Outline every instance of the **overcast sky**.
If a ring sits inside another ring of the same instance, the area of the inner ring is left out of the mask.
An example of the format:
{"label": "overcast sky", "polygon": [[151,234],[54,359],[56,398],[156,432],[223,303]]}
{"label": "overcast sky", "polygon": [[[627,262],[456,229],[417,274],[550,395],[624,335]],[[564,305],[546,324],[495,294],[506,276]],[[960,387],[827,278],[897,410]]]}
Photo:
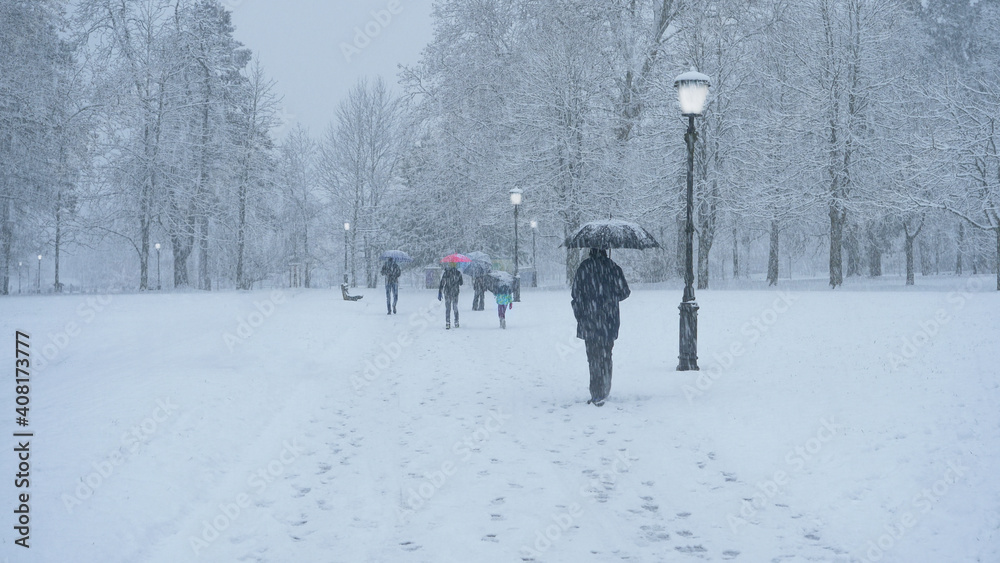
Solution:
{"label": "overcast sky", "polygon": [[[259,56],[269,76],[277,81],[278,94],[283,97],[283,112],[285,118],[308,127],[314,137],[320,136],[334,117],[337,105],[360,77],[381,75],[395,88],[399,64],[411,65],[418,61],[422,49],[432,38],[431,10],[432,0],[221,0],[232,11],[236,37]],[[277,133],[284,136],[287,127]]]}

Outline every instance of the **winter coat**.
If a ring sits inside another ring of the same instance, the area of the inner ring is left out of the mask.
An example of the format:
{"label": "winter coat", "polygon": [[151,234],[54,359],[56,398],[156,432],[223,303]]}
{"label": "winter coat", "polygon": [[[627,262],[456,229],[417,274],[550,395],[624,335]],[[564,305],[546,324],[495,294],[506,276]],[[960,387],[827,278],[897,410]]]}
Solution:
{"label": "winter coat", "polygon": [[388,260],[383,266],[380,273],[386,277],[386,285],[397,283],[401,275],[401,268],[392,260]]}
{"label": "winter coat", "polygon": [[498,293],[496,296],[496,303],[499,305],[512,305],[513,299],[511,293]]}
{"label": "winter coat", "polygon": [[618,337],[620,322],[619,302],[630,296],[630,290],[620,267],[605,255],[593,254],[581,263],[575,275],[572,287],[572,307],[577,323],[577,337],[589,341],[614,341]]}
{"label": "winter coat", "polygon": [[482,276],[476,276],[473,278],[474,286],[474,292],[482,294],[487,290],[487,283],[486,276],[484,275]]}
{"label": "winter coat", "polygon": [[464,284],[462,275],[460,271],[454,268],[447,268],[443,274],[439,286],[439,295],[443,295],[453,297],[458,297],[460,290],[460,286]]}

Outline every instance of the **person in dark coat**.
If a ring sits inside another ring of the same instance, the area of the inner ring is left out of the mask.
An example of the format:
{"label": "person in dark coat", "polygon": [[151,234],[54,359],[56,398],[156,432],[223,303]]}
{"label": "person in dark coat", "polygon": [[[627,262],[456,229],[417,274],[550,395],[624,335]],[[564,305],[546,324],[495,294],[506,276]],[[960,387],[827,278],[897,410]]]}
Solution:
{"label": "person in dark coat", "polygon": [[580,264],[573,281],[571,305],[577,322],[577,337],[585,341],[590,373],[590,383],[591,403],[601,407],[610,393],[612,374],[612,349],[619,332],[620,320],[619,302],[630,296],[630,290],[620,267],[608,257],[606,251],[591,248],[589,257]]}
{"label": "person in dark coat", "polygon": [[482,311],[485,307],[485,293],[487,289],[487,281],[485,275],[475,275],[473,279],[474,296],[472,308],[473,311]]}
{"label": "person in dark coat", "polygon": [[462,275],[455,264],[450,264],[443,273],[439,287],[438,301],[441,301],[443,296],[445,298],[446,310],[446,329],[450,329],[451,325],[450,321],[452,308],[454,311],[455,327],[459,328],[458,298],[463,279]]}
{"label": "person in dark coat", "polygon": [[386,301],[388,314],[396,314],[396,305],[398,298],[398,281],[401,275],[400,267],[396,264],[395,259],[390,257],[383,266],[380,273],[385,277]]}

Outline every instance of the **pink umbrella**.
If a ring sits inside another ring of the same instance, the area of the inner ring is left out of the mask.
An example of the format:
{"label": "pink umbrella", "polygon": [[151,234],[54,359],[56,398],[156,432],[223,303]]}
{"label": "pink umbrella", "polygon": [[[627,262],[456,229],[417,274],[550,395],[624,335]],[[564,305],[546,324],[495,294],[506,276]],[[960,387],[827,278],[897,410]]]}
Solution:
{"label": "pink umbrella", "polygon": [[445,257],[446,258],[441,259],[441,263],[448,264],[455,264],[455,266],[461,270],[464,270],[472,261],[472,259],[464,255],[456,253]]}

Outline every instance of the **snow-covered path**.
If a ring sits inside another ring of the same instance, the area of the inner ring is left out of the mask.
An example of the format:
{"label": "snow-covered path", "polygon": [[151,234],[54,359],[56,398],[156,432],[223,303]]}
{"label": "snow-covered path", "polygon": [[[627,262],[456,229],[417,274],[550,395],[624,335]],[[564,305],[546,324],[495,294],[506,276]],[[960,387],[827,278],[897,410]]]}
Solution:
{"label": "snow-covered path", "polygon": [[[602,409],[588,406],[586,359],[564,291],[525,291],[501,332],[495,310],[470,312],[471,292],[462,294],[462,328],[444,331],[443,312],[432,291],[404,291],[397,316],[385,316],[379,288],[355,304],[330,291],[140,295],[8,299],[0,302],[0,331],[30,330],[39,349],[49,342],[53,358],[32,377],[34,498],[30,559],[4,535],[3,554],[15,561],[621,561],[1000,561],[1000,315],[1000,295],[955,281],[950,291],[709,291],[699,293],[700,373],[676,373],[678,292],[638,288],[623,305],[611,400]],[[5,507],[13,504],[13,487],[0,491]],[[0,457],[5,475],[13,469],[10,455]],[[7,386],[1,404],[14,403]],[[3,428],[14,427],[4,408]]]}

